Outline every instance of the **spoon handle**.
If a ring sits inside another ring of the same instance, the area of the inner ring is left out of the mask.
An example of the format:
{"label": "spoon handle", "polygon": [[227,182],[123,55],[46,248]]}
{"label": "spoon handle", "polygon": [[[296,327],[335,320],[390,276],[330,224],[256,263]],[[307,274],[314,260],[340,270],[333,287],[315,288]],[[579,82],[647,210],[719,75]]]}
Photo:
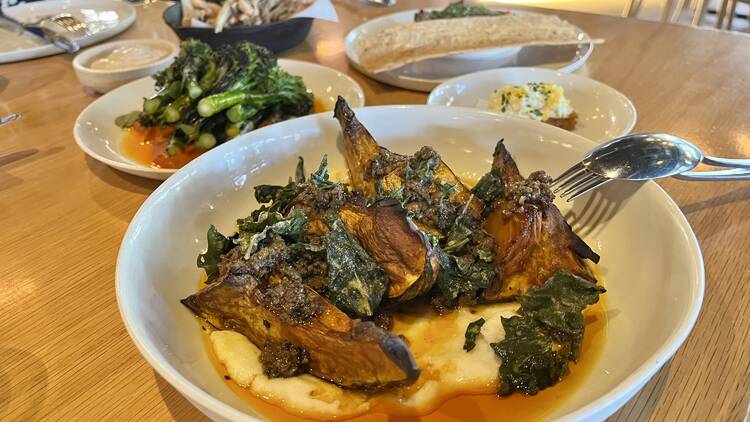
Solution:
{"label": "spoon handle", "polygon": [[750,170],[738,169],[732,169],[733,170],[695,172],[693,171],[684,172],[680,174],[673,176],[678,179],[692,181],[720,181],[743,180],[750,180]]}
{"label": "spoon handle", "polygon": [[722,167],[737,168],[746,169],[750,169],[750,159],[733,159],[713,157],[709,156],[705,156],[702,161],[703,164],[714,166]]}

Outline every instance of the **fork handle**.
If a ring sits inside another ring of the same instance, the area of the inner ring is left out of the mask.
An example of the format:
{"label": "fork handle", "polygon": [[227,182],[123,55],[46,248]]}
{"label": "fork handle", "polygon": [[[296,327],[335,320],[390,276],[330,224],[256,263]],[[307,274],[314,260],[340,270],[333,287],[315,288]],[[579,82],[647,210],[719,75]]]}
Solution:
{"label": "fork handle", "polygon": [[734,169],[730,170],[696,172],[692,171],[684,172],[673,177],[678,179],[692,181],[721,181],[744,180],[750,180],[750,170],[742,169]]}
{"label": "fork handle", "polygon": [[713,157],[709,156],[705,156],[702,161],[703,164],[714,166],[723,167],[733,168],[750,169],[750,159],[733,159]]}

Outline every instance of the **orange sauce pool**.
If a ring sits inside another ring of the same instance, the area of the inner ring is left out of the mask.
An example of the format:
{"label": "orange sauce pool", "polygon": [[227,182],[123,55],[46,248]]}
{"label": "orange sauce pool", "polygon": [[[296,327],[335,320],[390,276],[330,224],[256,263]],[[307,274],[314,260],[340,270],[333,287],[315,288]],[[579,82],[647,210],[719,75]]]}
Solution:
{"label": "orange sauce pool", "polygon": [[137,124],[129,128],[125,129],[120,145],[120,150],[127,158],[140,164],[158,168],[168,168],[173,169],[180,168],[207,150],[190,145],[171,157],[167,153],[167,145],[173,133],[173,129],[168,127],[144,127]]}
{"label": "orange sauce pool", "polygon": [[[190,145],[178,153],[171,157],[166,152],[166,148],[173,132],[173,128],[165,127],[153,127],[149,128],[143,127],[136,123],[133,127],[125,129],[120,144],[120,150],[127,158],[140,164],[156,168],[178,169],[182,167],[206,151],[205,149]],[[313,98],[313,113],[329,111],[329,109],[318,96]]]}
{"label": "orange sauce pool", "polygon": [[[570,373],[556,385],[542,391],[534,396],[525,396],[517,393],[505,398],[500,398],[495,395],[460,395],[447,400],[435,412],[422,416],[399,415],[404,409],[390,408],[382,404],[377,405],[367,414],[345,420],[349,422],[403,422],[508,421],[517,422],[540,421],[560,407],[569,397],[583,385],[590,375],[602,352],[607,335],[606,294],[603,294],[597,304],[590,306],[584,311],[586,326],[581,355],[578,363],[570,364]],[[223,377],[227,385],[260,415],[269,421],[310,422],[315,420],[293,416],[282,409],[254,396],[247,390],[228,379],[228,374],[225,368],[218,360],[209,339],[210,330],[204,329],[202,337],[209,357],[219,376]],[[596,267],[592,266],[597,279],[602,282]],[[487,370],[498,371],[494,367]],[[200,289],[204,286],[201,280]]]}

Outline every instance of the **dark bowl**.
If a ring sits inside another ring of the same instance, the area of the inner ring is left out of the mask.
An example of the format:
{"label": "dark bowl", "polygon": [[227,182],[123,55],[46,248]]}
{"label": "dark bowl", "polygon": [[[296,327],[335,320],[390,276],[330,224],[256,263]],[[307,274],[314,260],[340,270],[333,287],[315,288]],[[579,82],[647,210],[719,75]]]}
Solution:
{"label": "dark bowl", "polygon": [[221,33],[214,33],[214,28],[204,28],[184,27],[180,25],[182,14],[180,4],[176,3],[166,9],[163,14],[163,18],[181,40],[192,38],[205,42],[213,47],[217,47],[242,41],[249,41],[267,48],[275,53],[279,53],[294,47],[303,42],[311,30],[313,18],[295,18],[284,21],[248,27],[233,27],[225,28]]}

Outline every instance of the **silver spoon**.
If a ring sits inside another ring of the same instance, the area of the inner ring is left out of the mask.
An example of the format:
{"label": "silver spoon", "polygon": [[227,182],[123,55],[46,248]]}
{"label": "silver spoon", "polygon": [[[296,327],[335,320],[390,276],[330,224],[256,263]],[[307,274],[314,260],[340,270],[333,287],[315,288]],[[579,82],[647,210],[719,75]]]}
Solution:
{"label": "silver spoon", "polygon": [[[567,197],[569,201],[614,179],[629,180],[649,180],[672,176],[680,179],[702,181],[750,180],[750,159],[730,159],[705,156],[701,150],[689,142],[674,135],[654,133],[628,135],[621,137],[599,146],[587,153],[583,160],[566,171],[553,181],[554,191],[562,197]],[[690,171],[701,163],[712,166],[731,168],[732,170],[698,172]]]}

